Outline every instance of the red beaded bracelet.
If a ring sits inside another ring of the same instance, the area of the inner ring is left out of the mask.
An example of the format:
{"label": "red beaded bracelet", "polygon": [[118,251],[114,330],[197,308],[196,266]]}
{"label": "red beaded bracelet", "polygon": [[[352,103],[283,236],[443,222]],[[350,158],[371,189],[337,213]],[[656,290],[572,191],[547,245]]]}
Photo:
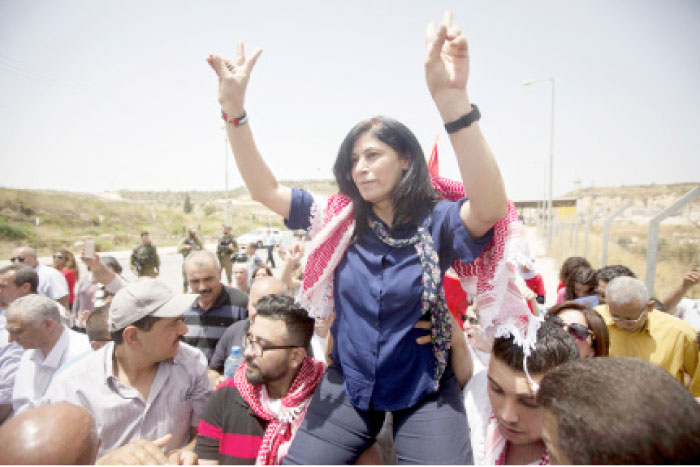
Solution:
{"label": "red beaded bracelet", "polygon": [[234,127],[239,127],[248,123],[248,118],[247,114],[244,110],[243,114],[239,117],[234,118],[230,119],[226,112],[222,110],[221,115],[223,120],[234,125]]}

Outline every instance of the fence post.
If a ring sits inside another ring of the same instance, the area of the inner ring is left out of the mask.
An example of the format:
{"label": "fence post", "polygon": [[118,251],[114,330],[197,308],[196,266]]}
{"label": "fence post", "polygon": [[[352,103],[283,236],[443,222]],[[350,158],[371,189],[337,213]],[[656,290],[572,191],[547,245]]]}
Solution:
{"label": "fence post", "polygon": [[[577,218],[572,221],[570,225],[569,244],[569,249],[573,248],[574,242],[574,233],[576,229],[576,226],[578,222]],[[574,249],[574,256],[575,254],[576,253]]]}
{"label": "fence post", "polygon": [[681,208],[698,197],[700,197],[700,186],[698,186],[676,200],[673,204],[659,213],[650,220],[649,227],[647,245],[646,270],[645,281],[649,294],[653,295],[654,291],[655,273],[658,249],[659,224],[667,217],[672,215]]}
{"label": "fence post", "polygon": [[579,229],[582,224],[582,219],[577,217],[575,225],[574,244],[574,256],[578,255],[579,235]]}
{"label": "fence post", "polygon": [[568,223],[562,221],[560,224],[560,238],[559,240],[562,252],[564,252],[568,253],[567,249],[566,248],[566,232],[568,224]]}
{"label": "fence post", "polygon": [[607,266],[608,241],[609,233],[611,226],[613,220],[621,214],[628,208],[633,204],[629,201],[616,210],[605,220],[602,241],[602,246],[601,267]]}

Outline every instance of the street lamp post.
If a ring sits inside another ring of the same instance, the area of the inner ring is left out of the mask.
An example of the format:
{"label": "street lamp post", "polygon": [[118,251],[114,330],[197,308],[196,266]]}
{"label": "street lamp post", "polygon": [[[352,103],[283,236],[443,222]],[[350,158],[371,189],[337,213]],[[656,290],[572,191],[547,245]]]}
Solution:
{"label": "street lamp post", "polygon": [[225,192],[226,196],[225,205],[225,225],[231,225],[230,203],[229,188],[229,178],[228,161],[229,159],[228,154],[228,150],[229,144],[228,137],[225,126],[223,126],[224,134],[224,138],[225,174]]}
{"label": "street lamp post", "polygon": [[549,158],[548,173],[548,188],[546,206],[546,212],[547,222],[546,227],[547,231],[546,254],[550,253],[552,237],[553,227],[552,200],[553,200],[553,164],[554,122],[555,92],[555,81],[553,77],[544,79],[530,80],[523,82],[523,86],[528,86],[540,82],[548,82],[550,85],[551,97],[550,126]]}

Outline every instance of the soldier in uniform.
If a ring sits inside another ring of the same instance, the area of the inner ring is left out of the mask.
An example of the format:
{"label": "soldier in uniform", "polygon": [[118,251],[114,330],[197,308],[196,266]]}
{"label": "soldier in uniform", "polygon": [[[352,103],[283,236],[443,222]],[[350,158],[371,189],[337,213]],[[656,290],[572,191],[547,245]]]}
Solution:
{"label": "soldier in uniform", "polygon": [[146,276],[155,278],[159,275],[160,261],[156,247],[151,243],[148,231],[143,231],[141,234],[141,238],[140,243],[133,251],[130,258],[130,264],[132,269],[138,277]]}
{"label": "soldier in uniform", "polygon": [[217,256],[222,267],[226,271],[227,281],[229,285],[232,283],[232,255],[237,251],[238,247],[235,237],[231,233],[231,226],[224,226],[224,231],[217,244]]}
{"label": "soldier in uniform", "polygon": [[204,246],[196,234],[196,229],[193,227],[188,227],[188,235],[178,244],[177,252],[183,254],[183,266],[182,270],[183,280],[183,293],[188,293],[188,284],[184,266],[184,259],[193,251],[204,249]]}

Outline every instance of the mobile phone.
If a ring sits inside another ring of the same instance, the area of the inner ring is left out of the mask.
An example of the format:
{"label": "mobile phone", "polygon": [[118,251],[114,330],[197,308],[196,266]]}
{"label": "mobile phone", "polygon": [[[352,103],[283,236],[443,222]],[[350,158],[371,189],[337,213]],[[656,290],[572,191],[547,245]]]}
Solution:
{"label": "mobile phone", "polygon": [[86,240],[84,246],[83,256],[87,258],[94,258],[95,254],[95,244],[94,240]]}

